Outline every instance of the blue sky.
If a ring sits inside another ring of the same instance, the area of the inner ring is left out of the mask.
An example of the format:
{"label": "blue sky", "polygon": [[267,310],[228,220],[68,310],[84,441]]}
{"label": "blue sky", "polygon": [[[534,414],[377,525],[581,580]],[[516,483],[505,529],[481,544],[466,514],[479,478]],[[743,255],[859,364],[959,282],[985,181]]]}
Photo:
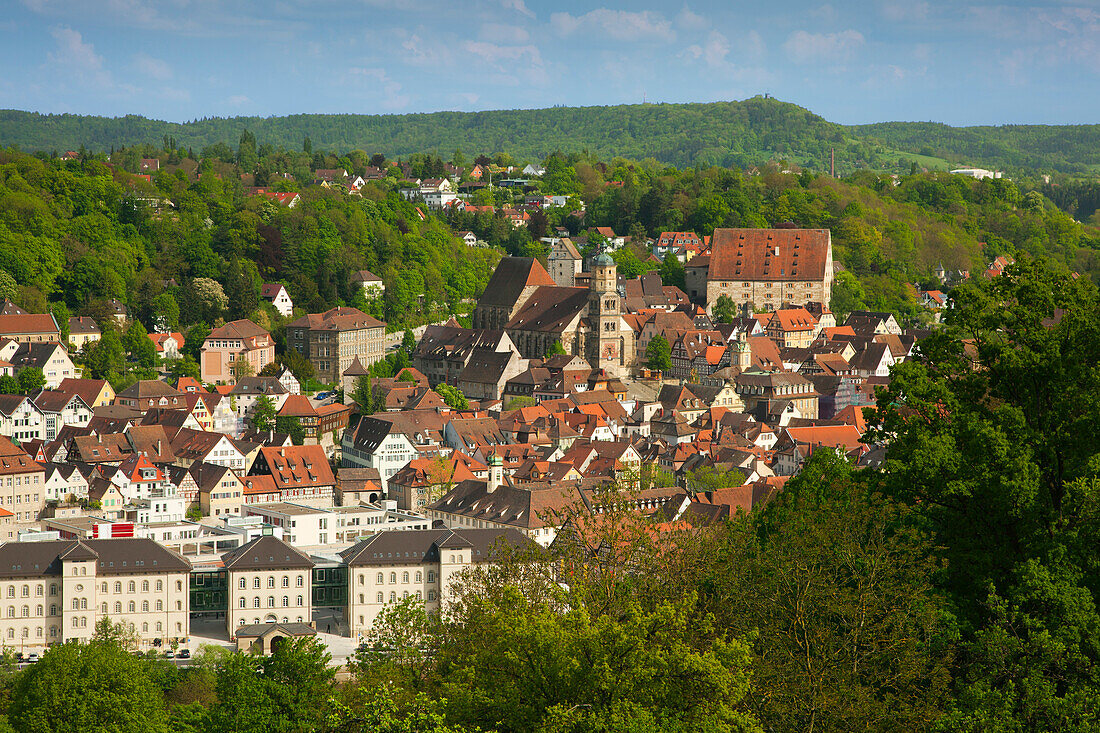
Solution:
{"label": "blue sky", "polygon": [[765,92],[844,124],[893,120],[935,120],[953,124],[1100,123],[1100,0],[1075,4],[907,0],[869,0],[865,2],[745,2],[717,1],[635,3],[507,0],[0,0],[0,108],[110,115],[136,114],[177,121],[209,116],[411,112],[615,104],[648,101],[679,102],[741,99]]}

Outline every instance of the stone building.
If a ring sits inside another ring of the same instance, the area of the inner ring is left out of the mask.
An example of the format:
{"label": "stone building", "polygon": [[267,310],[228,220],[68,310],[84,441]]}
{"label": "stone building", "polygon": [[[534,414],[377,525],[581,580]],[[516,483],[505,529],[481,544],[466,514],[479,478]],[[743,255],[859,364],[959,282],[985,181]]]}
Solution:
{"label": "stone building", "polygon": [[830,230],[781,228],[777,229],[716,229],[712,237],[710,253],[695,257],[686,264],[686,288],[691,299],[711,309],[721,295],[728,295],[738,307],[746,303],[755,310],[771,311],[779,309],[784,303],[830,302],[834,272]]}
{"label": "stone building", "polygon": [[384,341],[386,324],[355,308],[337,307],[319,314],[309,314],[290,323],[287,327],[287,346],[309,359],[313,366],[318,380],[327,384],[339,383],[342,375],[357,357],[362,365],[368,366],[382,359],[384,355]]}
{"label": "stone building", "polygon": [[35,542],[8,542],[0,547],[0,643],[6,647],[42,646],[72,640],[89,640],[94,633],[96,622],[105,616],[111,623],[128,623],[142,643],[149,644],[158,639],[164,642],[189,636],[188,578],[191,566],[187,560],[148,538],[88,539]]}

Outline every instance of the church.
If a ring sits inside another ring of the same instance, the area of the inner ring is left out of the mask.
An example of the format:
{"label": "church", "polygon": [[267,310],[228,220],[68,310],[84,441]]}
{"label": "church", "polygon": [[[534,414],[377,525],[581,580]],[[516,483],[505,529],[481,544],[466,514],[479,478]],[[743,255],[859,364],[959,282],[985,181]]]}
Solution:
{"label": "church", "polygon": [[558,341],[568,354],[582,357],[595,369],[603,369],[612,377],[629,377],[635,362],[635,334],[623,317],[621,297],[618,288],[616,264],[608,254],[602,253],[596,258],[589,287],[570,287],[558,285],[543,266],[534,258],[504,257],[498,265],[473,314],[472,325],[474,329],[503,329],[525,358],[543,358]]}

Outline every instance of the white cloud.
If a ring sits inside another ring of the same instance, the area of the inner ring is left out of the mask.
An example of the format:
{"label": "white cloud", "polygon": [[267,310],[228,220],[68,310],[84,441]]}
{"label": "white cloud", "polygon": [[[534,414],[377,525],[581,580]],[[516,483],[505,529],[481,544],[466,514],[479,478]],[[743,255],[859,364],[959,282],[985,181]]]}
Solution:
{"label": "white cloud", "polygon": [[134,58],[134,67],[141,73],[156,80],[166,80],[172,78],[173,74],[172,68],[164,61],[150,56],[144,53],[137,53]]}
{"label": "white cloud", "polygon": [[[731,65],[729,57],[732,47],[728,38],[719,31],[711,31],[702,43],[689,45],[679,56],[701,61],[708,67],[718,69],[724,68],[728,69]],[[735,52],[738,59],[746,61],[759,61],[765,54],[765,44],[761,36],[755,31],[751,31],[738,40]]]}
{"label": "white cloud", "polygon": [[675,21],[677,26],[682,29],[690,31],[699,31],[705,29],[708,25],[706,18],[694,12],[685,5],[676,16]]}
{"label": "white cloud", "polygon": [[526,7],[524,0],[502,0],[501,3],[504,8],[514,10],[533,19],[535,17],[535,13]]}
{"label": "white cloud", "polygon": [[92,44],[84,42],[82,36],[79,32],[67,27],[54,27],[51,33],[58,45],[57,50],[47,54],[50,61],[59,65],[72,65],[74,73],[91,72],[101,72],[103,67],[103,58],[96,53]]}
{"label": "white cloud", "polygon": [[252,100],[247,95],[234,95],[229,97],[226,101],[228,105],[236,107],[251,103]]}
{"label": "white cloud", "polygon": [[569,35],[579,31],[585,31],[605,35],[615,40],[628,41],[651,39],[671,41],[676,37],[670,21],[660,14],[652,11],[633,12],[600,8],[578,16],[574,16],[564,12],[552,14],[550,21],[553,28],[562,35]]}
{"label": "white cloud", "polygon": [[526,57],[534,64],[542,64],[542,59],[539,49],[534,45],[514,46],[505,46],[488,42],[472,41],[467,41],[462,44],[463,51],[479,57],[489,63],[497,64],[503,61],[518,61]]}
{"label": "white cloud", "polygon": [[864,44],[864,36],[857,31],[849,29],[841,32],[814,34],[800,30],[792,33],[784,43],[783,48],[793,62],[800,64],[815,63],[842,63],[852,57],[857,49]]}
{"label": "white cloud", "polygon": [[427,42],[418,35],[414,34],[400,44],[403,49],[402,60],[409,65],[427,67],[450,66],[451,58],[446,44],[438,42]]}
{"label": "white cloud", "polygon": [[519,26],[507,24],[491,23],[486,23],[481,26],[479,30],[479,35],[482,39],[504,41],[515,43],[524,43],[530,40],[530,35],[527,30]]}

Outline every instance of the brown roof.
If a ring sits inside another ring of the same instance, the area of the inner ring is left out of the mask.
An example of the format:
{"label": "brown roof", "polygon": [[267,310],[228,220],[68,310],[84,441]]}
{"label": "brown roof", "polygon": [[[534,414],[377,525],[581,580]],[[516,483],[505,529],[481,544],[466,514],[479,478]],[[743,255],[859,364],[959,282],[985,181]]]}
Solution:
{"label": "brown roof", "polygon": [[59,385],[59,390],[79,395],[90,407],[107,384],[107,380],[93,379],[64,378]]}
{"label": "brown roof", "polygon": [[528,286],[552,286],[556,283],[537,260],[527,257],[503,257],[498,264],[478,303],[479,306],[505,306],[510,308],[516,304],[524,288]]}
{"label": "brown roof", "polygon": [[260,447],[261,455],[277,487],[281,490],[305,487],[324,486],[335,486],[335,479],[323,448],[318,445],[304,445],[281,448],[271,447]]}
{"label": "brown roof", "polygon": [[748,280],[796,281],[803,280],[818,281],[823,278],[830,258],[830,231],[825,229],[715,229],[712,239],[709,272],[709,280]]}
{"label": "brown roof", "polygon": [[52,314],[9,314],[0,316],[0,335],[15,334],[31,334],[38,333],[59,334],[59,329]]}
{"label": "brown roof", "polygon": [[273,536],[261,536],[238,548],[222,556],[224,566],[227,570],[244,571],[278,569],[312,568],[314,564],[309,556],[285,542]]}
{"label": "brown roof", "polygon": [[315,417],[319,413],[314,408],[308,398],[300,394],[296,395],[292,394],[287,397],[278,414],[284,417]]}
{"label": "brown roof", "polygon": [[42,575],[61,575],[61,560],[96,560],[97,574],[166,573],[190,572],[192,566],[188,560],[148,538],[59,540],[39,542],[9,542],[0,547],[0,577],[32,577]]}
{"label": "brown roof", "polygon": [[289,324],[290,327],[306,328],[310,330],[330,330],[334,331],[353,330],[367,328],[384,328],[386,324],[355,308],[349,307],[336,307],[322,313],[310,314],[305,315]]}
{"label": "brown roof", "polygon": [[515,529],[442,529],[419,530],[383,531],[372,535],[339,554],[349,567],[392,564],[397,556],[422,562],[439,561],[441,550],[462,548],[471,550],[472,562],[488,561],[501,540],[515,547],[532,546],[532,541]]}
{"label": "brown roof", "polygon": [[584,312],[587,307],[589,292],[588,288],[564,287],[550,285],[538,287],[511,320],[505,325],[506,330],[541,331],[556,333],[566,328],[573,319]]}
{"label": "brown roof", "polygon": [[35,471],[44,471],[45,467],[35,461],[23,450],[6,438],[0,438],[0,475],[11,474],[20,474]]}
{"label": "brown roof", "polygon": [[248,319],[239,319],[225,324],[212,330],[206,340],[214,338],[227,339],[242,339],[268,335],[268,332]]}

